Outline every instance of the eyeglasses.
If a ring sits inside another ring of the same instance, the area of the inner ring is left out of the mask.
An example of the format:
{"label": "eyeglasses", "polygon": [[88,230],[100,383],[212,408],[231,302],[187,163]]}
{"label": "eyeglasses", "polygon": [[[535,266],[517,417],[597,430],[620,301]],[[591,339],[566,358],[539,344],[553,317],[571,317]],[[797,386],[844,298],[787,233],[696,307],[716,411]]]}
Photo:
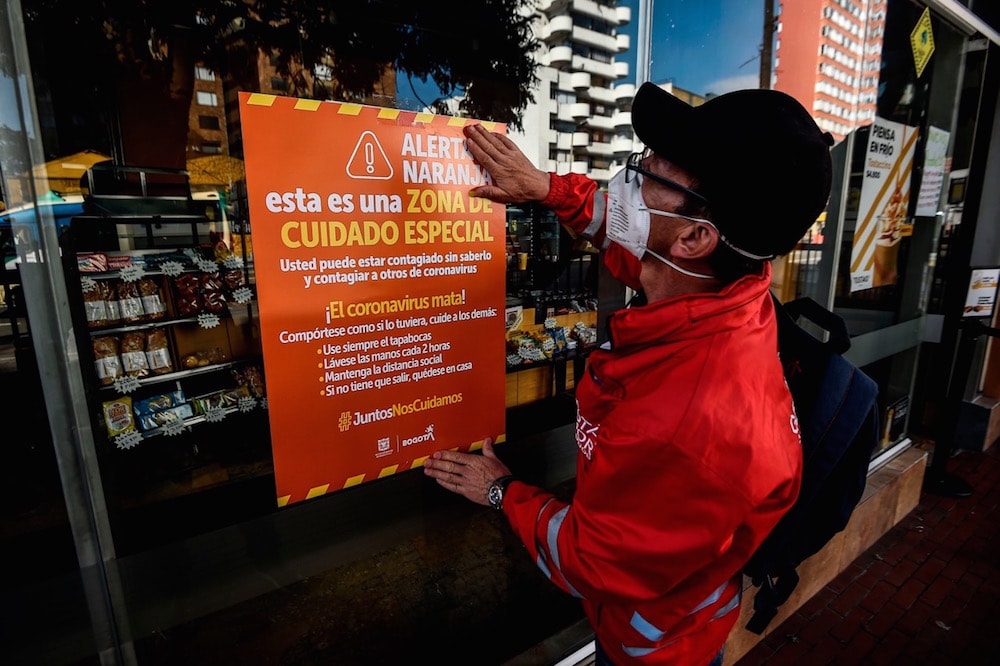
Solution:
{"label": "eyeglasses", "polygon": [[633,173],[638,173],[653,181],[689,196],[705,206],[710,206],[709,201],[702,195],[669,179],[654,173],[644,168],[642,164],[643,159],[650,154],[648,151],[646,152],[634,152],[627,158],[625,179],[627,184],[633,182],[634,177]]}

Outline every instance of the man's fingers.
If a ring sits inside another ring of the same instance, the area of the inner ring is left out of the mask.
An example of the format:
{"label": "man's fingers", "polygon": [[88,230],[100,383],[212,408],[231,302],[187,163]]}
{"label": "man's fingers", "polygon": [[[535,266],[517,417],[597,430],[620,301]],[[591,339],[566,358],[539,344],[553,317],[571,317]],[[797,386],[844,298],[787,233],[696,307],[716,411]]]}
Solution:
{"label": "man's fingers", "polygon": [[492,438],[488,437],[484,439],[482,449],[483,455],[488,458],[497,459],[492,443]]}
{"label": "man's fingers", "polygon": [[465,128],[466,137],[470,140],[467,144],[474,157],[482,164],[485,160],[495,164],[505,145],[501,140],[504,136],[488,131],[478,123]]}
{"label": "man's fingers", "polygon": [[519,151],[519,147],[506,135],[500,134],[494,134],[498,141],[506,148],[510,150]]}
{"label": "man's fingers", "polygon": [[504,190],[495,186],[484,185],[476,187],[473,191],[474,195],[478,197],[488,199],[492,201],[504,203],[509,203],[513,201],[513,198]]}

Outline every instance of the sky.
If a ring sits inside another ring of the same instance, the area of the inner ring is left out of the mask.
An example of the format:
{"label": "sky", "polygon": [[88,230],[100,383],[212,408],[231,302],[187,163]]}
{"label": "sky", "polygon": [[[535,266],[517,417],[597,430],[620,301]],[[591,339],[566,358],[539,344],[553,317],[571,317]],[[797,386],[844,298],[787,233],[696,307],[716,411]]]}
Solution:
{"label": "sky", "polygon": [[[742,88],[758,88],[759,55],[763,30],[763,0],[650,0],[653,7],[650,77],[655,83],[664,83],[672,80],[675,86],[700,95],[711,93],[720,94]],[[626,28],[631,37],[632,49],[627,56],[635,57],[640,0],[622,0],[632,11],[632,21]],[[633,61],[627,82],[635,82]]]}

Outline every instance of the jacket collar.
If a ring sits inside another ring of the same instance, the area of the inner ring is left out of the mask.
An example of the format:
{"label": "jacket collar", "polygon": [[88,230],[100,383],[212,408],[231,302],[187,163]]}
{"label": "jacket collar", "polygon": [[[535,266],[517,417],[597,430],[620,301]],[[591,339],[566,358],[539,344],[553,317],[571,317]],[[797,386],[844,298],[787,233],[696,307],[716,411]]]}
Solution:
{"label": "jacket collar", "polygon": [[608,318],[608,328],[612,350],[622,351],[668,340],[680,340],[706,336],[723,330],[737,328],[743,325],[760,312],[760,301],[769,293],[772,271],[770,263],[766,263],[761,274],[744,276],[716,293],[703,292],[688,294],[640,306],[629,307],[614,313]]}

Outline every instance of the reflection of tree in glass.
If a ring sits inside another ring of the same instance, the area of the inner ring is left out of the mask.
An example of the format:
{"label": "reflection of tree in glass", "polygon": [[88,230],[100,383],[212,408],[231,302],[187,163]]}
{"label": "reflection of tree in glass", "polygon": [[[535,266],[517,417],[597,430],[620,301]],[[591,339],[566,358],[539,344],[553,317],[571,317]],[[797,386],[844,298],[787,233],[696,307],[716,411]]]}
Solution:
{"label": "reflection of tree in glass", "polygon": [[[461,113],[520,127],[521,114],[531,100],[536,77],[532,54],[538,45],[531,31],[531,0],[470,0],[458,6],[436,0],[219,0],[22,0],[37,88],[49,96],[61,135],[47,140],[65,144],[48,150],[65,153],[75,149],[103,147],[91,137],[88,145],[72,145],[84,140],[70,129],[83,115],[101,119],[111,105],[116,135],[111,148],[117,161],[135,165],[183,167],[196,62],[221,73],[230,89],[260,90],[258,63],[270,61],[291,82],[296,96],[394,104],[396,74],[433,82],[445,91],[461,91]],[[321,67],[322,75],[303,77],[303,70],[316,74]]]}

